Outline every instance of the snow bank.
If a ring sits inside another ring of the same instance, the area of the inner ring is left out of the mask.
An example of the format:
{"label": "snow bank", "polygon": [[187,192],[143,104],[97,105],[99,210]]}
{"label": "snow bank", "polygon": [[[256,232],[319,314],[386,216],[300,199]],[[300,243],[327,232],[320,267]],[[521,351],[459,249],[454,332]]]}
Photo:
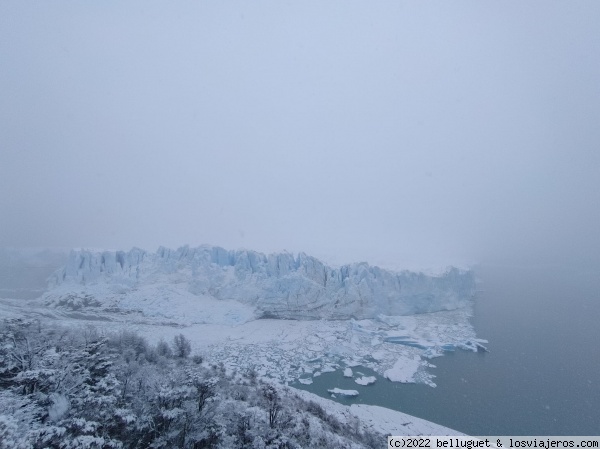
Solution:
{"label": "snow bank", "polygon": [[358,404],[352,404],[350,407],[350,413],[359,418],[362,423],[367,425],[377,432],[389,435],[448,435],[464,435],[458,431],[400,412],[377,406]]}
{"label": "snow bank", "polygon": [[333,415],[342,422],[350,422],[352,416],[356,416],[366,427],[385,435],[404,435],[408,436],[415,435],[465,435],[457,431],[398,411],[377,406],[358,404],[354,404],[347,406],[302,390],[294,390],[294,393],[306,400],[315,402],[322,406],[328,413]]}

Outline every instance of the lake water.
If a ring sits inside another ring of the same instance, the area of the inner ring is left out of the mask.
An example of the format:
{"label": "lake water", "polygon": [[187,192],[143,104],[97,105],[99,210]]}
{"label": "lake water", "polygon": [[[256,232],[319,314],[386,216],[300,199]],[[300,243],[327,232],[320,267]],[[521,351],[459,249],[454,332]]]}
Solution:
{"label": "lake water", "polygon": [[[551,267],[488,267],[479,270],[483,290],[476,299],[473,323],[479,337],[489,340],[489,353],[452,352],[434,360],[437,389],[422,385],[392,383],[380,377],[374,385],[358,386],[352,379],[344,378],[341,372],[326,373],[314,378],[314,384],[300,387],[326,397],[330,388],[355,389],[361,393],[357,398],[337,398],[342,403],[367,403],[393,408],[474,435],[600,435],[600,274],[595,270]],[[371,376],[372,370],[357,368],[353,369]]]}

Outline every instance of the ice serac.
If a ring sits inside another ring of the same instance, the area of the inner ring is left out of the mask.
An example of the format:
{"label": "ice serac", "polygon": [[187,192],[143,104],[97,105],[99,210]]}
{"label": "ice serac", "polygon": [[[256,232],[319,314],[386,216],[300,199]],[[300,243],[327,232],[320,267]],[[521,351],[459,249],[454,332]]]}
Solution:
{"label": "ice serac", "polygon": [[293,319],[325,319],[371,318],[381,315],[404,315],[455,309],[464,306],[474,293],[475,281],[471,271],[451,268],[439,277],[406,271],[393,272],[363,263],[356,263],[334,268],[302,252],[296,256],[286,252],[267,255],[249,250],[226,250],[220,247],[204,246],[193,248],[185,246],[176,250],[160,247],[156,253],[149,253],[135,248],[128,252],[118,251],[93,252],[84,250],[71,252],[67,265],[52,276],[51,284],[63,291],[71,286],[78,291],[100,291],[97,287],[104,286],[123,295],[137,288],[166,282],[184,286],[194,295],[233,300],[255,307],[259,316]]}
{"label": "ice serac", "polygon": [[59,285],[65,282],[77,283],[85,285],[95,282],[106,282],[122,284],[133,286],[138,279],[139,269],[143,261],[146,254],[142,249],[134,248],[128,252],[118,251],[111,251],[95,252],[84,250],[70,252],[66,266],[51,276],[50,281],[51,286]]}

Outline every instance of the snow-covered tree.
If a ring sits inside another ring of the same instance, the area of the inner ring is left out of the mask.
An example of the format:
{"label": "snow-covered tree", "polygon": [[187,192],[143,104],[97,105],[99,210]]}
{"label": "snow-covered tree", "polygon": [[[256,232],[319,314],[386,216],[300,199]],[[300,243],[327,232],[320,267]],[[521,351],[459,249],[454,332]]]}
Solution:
{"label": "snow-covered tree", "polygon": [[329,414],[318,404],[301,400],[283,387],[258,380],[255,373],[244,376],[226,373],[223,364],[209,368],[188,358],[192,344],[182,335],[176,337],[173,344],[176,358],[172,358],[167,350],[171,349],[164,341],[153,347],[135,333],[126,332],[105,336],[89,327],[82,329],[44,328],[42,324],[22,321],[0,321],[0,448],[32,449],[161,448],[197,449],[202,448],[285,448],[342,446],[355,448],[378,447],[385,443],[382,436],[368,431],[356,420],[344,422]]}
{"label": "snow-covered tree", "polygon": [[174,337],[173,346],[173,350],[175,357],[182,358],[186,358],[190,355],[191,351],[191,343],[182,333]]}

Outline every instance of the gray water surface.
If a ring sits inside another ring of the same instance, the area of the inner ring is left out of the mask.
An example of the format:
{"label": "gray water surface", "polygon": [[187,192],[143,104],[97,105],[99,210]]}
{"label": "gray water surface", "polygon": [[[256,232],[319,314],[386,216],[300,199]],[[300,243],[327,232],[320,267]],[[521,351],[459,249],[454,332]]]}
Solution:
{"label": "gray water surface", "polygon": [[[361,386],[342,376],[342,372],[327,373],[315,378],[312,385],[297,386],[328,398],[327,388],[357,389],[361,394],[356,398],[336,398],[341,402],[374,404],[398,410],[474,435],[600,435],[600,275],[594,270],[552,267],[487,267],[479,270],[483,291],[476,300],[473,323],[479,337],[489,340],[489,353],[476,353],[463,351],[449,352],[443,357],[433,359],[436,389],[423,385],[393,383],[379,376],[375,385]],[[371,370],[356,367],[353,371],[373,375]]]}

